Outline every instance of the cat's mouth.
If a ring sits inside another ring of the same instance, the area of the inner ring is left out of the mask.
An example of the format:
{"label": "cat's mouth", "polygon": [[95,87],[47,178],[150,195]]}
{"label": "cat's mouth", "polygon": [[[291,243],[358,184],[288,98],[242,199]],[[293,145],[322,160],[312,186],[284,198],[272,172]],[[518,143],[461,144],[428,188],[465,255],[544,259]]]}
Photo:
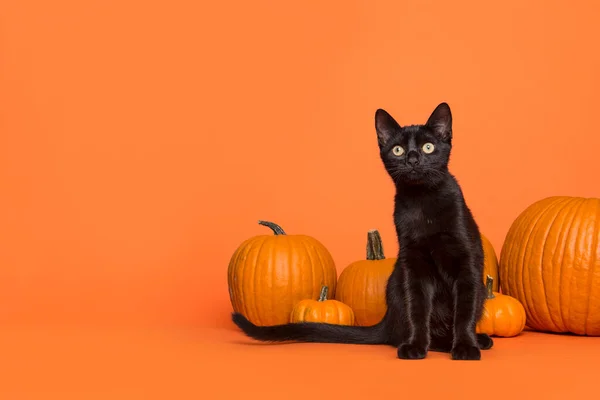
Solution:
{"label": "cat's mouth", "polygon": [[425,177],[424,175],[425,173],[423,169],[417,166],[412,167],[406,166],[405,168],[396,170],[391,172],[393,179],[399,182],[403,182],[413,184],[418,184],[422,182]]}
{"label": "cat's mouth", "polygon": [[413,166],[408,170],[408,174],[412,176],[414,176],[423,172],[422,169],[415,166]]}
{"label": "cat's mouth", "polygon": [[411,183],[418,183],[422,181],[423,177],[423,173],[422,169],[418,168],[411,168],[411,169],[407,171],[404,175],[404,180]]}

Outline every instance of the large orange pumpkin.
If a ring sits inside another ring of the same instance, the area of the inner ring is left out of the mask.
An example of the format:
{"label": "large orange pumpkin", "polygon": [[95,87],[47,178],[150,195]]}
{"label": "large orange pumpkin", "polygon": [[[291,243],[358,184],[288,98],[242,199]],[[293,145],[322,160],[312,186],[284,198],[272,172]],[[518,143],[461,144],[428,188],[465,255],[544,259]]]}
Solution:
{"label": "large orange pumpkin", "polygon": [[367,253],[366,260],[361,260],[354,262],[345,268],[340,275],[336,292],[336,299],[350,306],[355,313],[356,325],[363,326],[374,325],[381,321],[387,309],[386,302],[386,287],[388,279],[392,272],[397,258],[385,258],[380,233],[376,230],[370,230],[367,236]]}
{"label": "large orange pumpkin", "polygon": [[318,298],[322,285],[328,286],[331,293],[335,294],[337,279],[337,273],[333,258],[323,244],[314,238],[306,235],[287,235],[281,227],[271,222],[259,221],[259,224],[272,228],[274,235],[259,235],[246,240],[240,245],[231,258],[228,269],[228,280],[230,299],[234,310],[242,314],[255,325],[275,325],[288,323],[292,309],[299,301],[309,298]]}
{"label": "large orange pumpkin", "polygon": [[493,287],[492,286],[493,291],[498,292],[500,287],[499,285],[498,262],[497,257],[494,249],[490,241],[482,234],[480,234],[480,238],[481,237],[484,255],[484,267],[483,280],[487,283],[486,279],[487,275],[492,277]]}
{"label": "large orange pumpkin", "polygon": [[327,300],[328,287],[324,285],[322,289],[318,300],[308,299],[303,300],[296,304],[292,311],[290,318],[290,323],[308,322],[333,324],[342,325],[354,325],[355,321],[355,317],[353,311],[348,305],[336,300]]}
{"label": "large orange pumpkin", "polygon": [[535,202],[523,211],[511,225],[501,252],[500,263],[501,287],[503,292],[518,299],[524,306],[527,316],[527,326],[538,331],[567,332],[583,335],[600,336],[600,199],[560,196],[554,196]]}

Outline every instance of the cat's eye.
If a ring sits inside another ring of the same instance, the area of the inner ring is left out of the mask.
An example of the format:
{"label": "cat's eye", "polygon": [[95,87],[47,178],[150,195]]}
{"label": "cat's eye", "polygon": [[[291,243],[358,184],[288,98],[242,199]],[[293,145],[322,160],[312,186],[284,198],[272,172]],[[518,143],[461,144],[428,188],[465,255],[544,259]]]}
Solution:
{"label": "cat's eye", "polygon": [[397,145],[392,150],[393,154],[397,156],[402,156],[400,155],[404,154],[404,150],[401,146]]}
{"label": "cat's eye", "polygon": [[424,153],[429,154],[433,152],[434,150],[434,145],[431,143],[427,143],[423,145],[422,149]]}

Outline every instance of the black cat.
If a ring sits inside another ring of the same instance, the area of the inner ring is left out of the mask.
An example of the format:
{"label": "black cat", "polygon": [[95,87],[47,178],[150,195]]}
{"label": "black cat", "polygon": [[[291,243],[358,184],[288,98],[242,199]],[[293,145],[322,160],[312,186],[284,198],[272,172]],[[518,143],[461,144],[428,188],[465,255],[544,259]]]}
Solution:
{"label": "black cat", "polygon": [[261,327],[253,324],[239,313],[233,313],[232,320],[249,336],[260,341],[288,341],[365,344],[385,344],[398,347],[398,357],[404,359],[425,359],[428,350],[450,352],[454,360],[480,360],[480,349],[490,349],[494,343],[488,335],[475,333],[475,327],[482,313],[485,291],[483,279],[483,252],[479,229],[466,203],[458,183],[447,169],[452,146],[452,115],[448,105],[442,102],[433,112],[425,125],[400,126],[386,111],[379,109],[374,116],[381,158],[396,187],[394,218],[400,249],[395,268],[388,281],[386,294],[387,312],[379,324],[367,327],[355,327],[313,323],[300,323]]}

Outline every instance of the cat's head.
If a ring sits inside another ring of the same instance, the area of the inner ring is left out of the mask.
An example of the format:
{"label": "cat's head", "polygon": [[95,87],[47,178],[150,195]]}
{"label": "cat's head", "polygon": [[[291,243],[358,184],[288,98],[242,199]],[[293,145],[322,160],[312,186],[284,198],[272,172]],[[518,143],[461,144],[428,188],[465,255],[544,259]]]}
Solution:
{"label": "cat's head", "polygon": [[442,180],[447,176],[448,166],[452,145],[452,116],[448,104],[440,103],[424,125],[413,125],[401,127],[392,116],[382,109],[377,110],[375,116],[375,124],[381,157],[386,169],[396,184],[421,185],[434,185]]}

